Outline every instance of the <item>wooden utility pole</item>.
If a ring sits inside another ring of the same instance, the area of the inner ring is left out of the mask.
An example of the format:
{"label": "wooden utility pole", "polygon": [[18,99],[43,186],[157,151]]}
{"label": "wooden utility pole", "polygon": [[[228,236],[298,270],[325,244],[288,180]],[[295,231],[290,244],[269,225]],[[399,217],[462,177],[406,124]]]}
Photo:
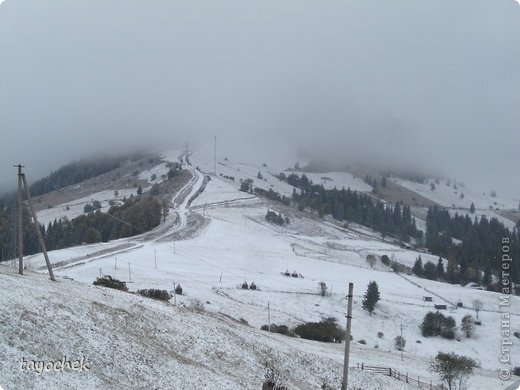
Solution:
{"label": "wooden utility pole", "polygon": [[268,300],[268,307],[267,305],[268,313],[268,330],[270,333],[271,329],[270,314],[270,304]]}
{"label": "wooden utility pole", "polygon": [[24,266],[23,261],[23,188],[25,192],[32,218],[32,223],[36,231],[38,237],[40,249],[42,250],[51,280],[55,281],[52,269],[43,238],[32,203],[32,201],[25,175],[22,171],[23,165],[19,164],[13,166],[18,169],[18,243],[19,267],[19,274],[23,276],[23,270]]}
{"label": "wooden utility pole", "polygon": [[403,348],[404,350],[403,341],[403,335],[402,331],[403,331],[402,323],[401,322],[400,329],[400,334],[401,338],[400,343],[401,341],[400,349],[401,361],[403,361]]}
{"label": "wooden utility pole", "polygon": [[[55,281],[51,264],[48,255],[43,237],[40,230],[40,226],[37,220],[36,214],[33,207],[32,202],[31,196],[29,190],[26,179],[25,174],[22,173],[21,176],[25,190],[29,206],[30,212],[31,212],[33,225],[36,231],[41,249],[43,253],[51,280]],[[21,168],[19,165],[19,169],[21,172]]]}
{"label": "wooden utility pole", "polygon": [[217,160],[216,156],[217,144],[217,138],[215,134],[214,139],[214,174],[216,177],[216,158]]}
{"label": "wooden utility pole", "polygon": [[18,168],[18,206],[17,210],[18,216],[17,214],[18,226],[18,246],[19,268],[19,274],[23,276],[23,270],[24,266],[23,261],[23,206],[22,183],[23,183],[22,179],[22,175],[23,175],[22,171],[23,165],[20,164],[13,166]]}
{"label": "wooden utility pole", "polygon": [[347,324],[345,346],[344,362],[343,371],[343,379],[342,383],[341,390],[347,390],[348,384],[348,376],[349,362],[350,346],[351,328],[352,312],[353,290],[353,283],[349,283],[349,291],[347,297],[348,301],[347,312]]}

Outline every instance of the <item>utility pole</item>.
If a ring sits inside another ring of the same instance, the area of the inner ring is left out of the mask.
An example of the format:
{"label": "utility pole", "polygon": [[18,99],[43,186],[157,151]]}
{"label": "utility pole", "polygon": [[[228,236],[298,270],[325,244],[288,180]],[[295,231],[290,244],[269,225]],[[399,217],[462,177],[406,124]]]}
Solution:
{"label": "utility pole", "polygon": [[157,269],[157,260],[156,249],[154,249],[154,255],[155,265],[155,269]]}
{"label": "utility pole", "polygon": [[19,222],[19,243],[21,242],[19,253],[19,272],[22,276],[23,272],[23,238],[22,219],[21,221],[22,213],[21,208],[22,204],[21,183],[25,189],[26,197],[28,202],[29,208],[32,218],[32,222],[36,232],[39,242],[40,248],[43,253],[51,280],[55,282],[55,279],[48,255],[43,237],[41,233],[37,217],[32,204],[32,200],[27,183],[25,175],[22,171],[23,165],[17,165],[18,169],[19,185],[19,214],[18,218]]}
{"label": "utility pole", "polygon": [[129,282],[133,281],[131,279],[131,265],[132,264],[128,263],[129,278]]}
{"label": "utility pole", "polygon": [[347,390],[348,384],[349,357],[350,353],[350,346],[351,328],[352,312],[353,290],[353,283],[349,283],[349,289],[347,297],[348,301],[347,312],[347,326],[346,330],[345,351],[344,358],[343,375],[343,379],[342,383],[341,390]]}
{"label": "utility pole", "polygon": [[401,361],[403,361],[403,348],[404,350],[403,343],[403,337],[402,333],[403,329],[402,324],[401,322],[400,329],[401,342],[400,349]]}
{"label": "utility pole", "polygon": [[216,158],[217,142],[217,138],[215,134],[214,139],[214,174],[216,177]]}
{"label": "utility pole", "polygon": [[18,213],[17,217],[18,221],[18,246],[19,268],[19,274],[23,276],[23,266],[24,268],[23,259],[23,214],[22,216],[23,209],[22,180],[22,169],[24,166],[20,164],[13,166],[18,168]]}
{"label": "utility pole", "polygon": [[270,318],[270,304],[268,300],[268,308],[267,306],[268,310],[268,329],[269,333],[271,331]]}

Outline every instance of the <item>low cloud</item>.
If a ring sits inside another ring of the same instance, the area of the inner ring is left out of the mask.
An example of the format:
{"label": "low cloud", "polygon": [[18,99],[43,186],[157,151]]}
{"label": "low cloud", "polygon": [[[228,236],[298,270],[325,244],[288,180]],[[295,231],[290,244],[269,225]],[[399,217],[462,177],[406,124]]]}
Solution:
{"label": "low cloud", "polygon": [[415,167],[470,181],[485,189],[494,188],[515,196],[520,193],[520,183],[517,177],[520,112],[520,7],[512,0],[485,0],[394,2],[380,0],[326,1],[244,2],[92,0],[87,2],[63,2],[55,0],[8,0],[0,6],[0,125],[2,137],[0,183],[15,183],[13,163],[24,162],[31,177],[39,177],[59,165],[93,152],[118,151],[141,145],[148,147],[183,146],[185,142],[201,142],[216,134],[240,148],[247,143],[261,143],[334,159],[371,161],[382,166]]}

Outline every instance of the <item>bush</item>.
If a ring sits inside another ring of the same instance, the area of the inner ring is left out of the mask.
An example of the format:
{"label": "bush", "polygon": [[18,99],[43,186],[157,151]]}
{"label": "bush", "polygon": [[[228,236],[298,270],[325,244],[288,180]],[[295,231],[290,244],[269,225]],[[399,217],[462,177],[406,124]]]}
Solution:
{"label": "bush", "polygon": [[360,344],[366,345],[366,341],[363,339],[362,339],[357,342]]}
{"label": "bush", "polygon": [[383,338],[384,335],[383,332],[379,331],[377,335],[378,337],[379,338]]}
{"label": "bush", "polygon": [[[285,325],[281,325],[271,324],[271,326],[270,331],[276,333],[277,333],[288,336],[294,337],[294,333]],[[266,325],[262,325],[260,329],[265,331],[269,331],[269,327],[266,323]]]}
{"label": "bush", "polygon": [[439,352],[431,364],[431,371],[436,372],[447,384],[449,389],[456,388],[458,383],[460,386],[473,372],[473,368],[477,366],[476,362],[472,359],[465,356],[458,355],[452,352],[448,353]]}
{"label": "bush", "polygon": [[394,340],[394,344],[397,350],[402,351],[406,345],[406,339],[403,337],[399,335],[397,336],[396,336]]}
{"label": "bush", "polygon": [[323,296],[322,297],[327,295],[328,288],[325,282],[321,281],[318,284],[319,288],[320,296]]}
{"label": "bush", "polygon": [[118,280],[114,278],[113,278],[109,275],[104,275],[106,276],[98,277],[93,283],[94,285],[98,285],[123,291],[128,291],[128,289],[126,285],[126,282]]}
{"label": "bush", "polygon": [[318,322],[308,322],[299,325],[294,328],[294,333],[298,335],[302,338],[312,340],[324,342],[341,342],[345,337],[345,332],[339,327],[334,319],[329,318]]}
{"label": "bush", "polygon": [[382,255],[381,258],[381,262],[386,265],[389,266],[390,266],[390,258],[386,255]]}
{"label": "bush", "polygon": [[194,299],[193,299],[190,306],[192,310],[197,311],[195,312],[200,312],[204,311],[204,305],[200,299],[196,298]]}
{"label": "bush", "polygon": [[435,336],[440,336],[444,338],[451,339],[455,338],[455,330],[456,324],[454,318],[449,316],[447,317],[441,313],[437,311],[438,312],[428,312],[425,316],[421,325],[422,334],[424,337]]}
{"label": "bush", "polygon": [[143,289],[136,292],[141,295],[150,298],[158,300],[169,301],[172,297],[170,293],[166,290],[156,289]]}
{"label": "bush", "polygon": [[520,368],[519,366],[515,366],[513,370],[513,374],[517,376],[520,376]]}
{"label": "bush", "polygon": [[180,295],[184,294],[183,293],[183,290],[180,284],[176,284],[178,285],[176,286],[174,292],[175,290],[175,294]]}

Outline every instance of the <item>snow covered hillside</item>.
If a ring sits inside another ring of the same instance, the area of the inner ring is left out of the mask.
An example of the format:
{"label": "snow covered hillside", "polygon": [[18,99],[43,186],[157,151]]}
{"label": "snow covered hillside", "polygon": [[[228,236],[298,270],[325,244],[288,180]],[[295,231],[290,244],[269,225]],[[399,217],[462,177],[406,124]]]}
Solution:
{"label": "snow covered hillside", "polygon": [[[442,382],[429,369],[431,359],[440,351],[466,355],[481,363],[468,383],[469,389],[501,389],[510,384],[498,380],[500,335],[499,299],[496,294],[394,273],[379,260],[372,267],[367,261],[367,255],[388,256],[411,267],[419,253],[380,239],[380,235],[360,226],[341,227],[327,217],[323,220],[288,207],[239,191],[239,178],[252,178],[263,186],[291,195],[292,188],[273,176],[288,167],[271,161],[258,165],[234,162],[232,155],[218,160],[217,173],[194,200],[188,204],[203,186],[203,175],[213,171],[212,155],[200,151],[190,156],[192,180],[182,190],[183,196],[172,195],[176,207],[171,210],[169,219],[152,233],[108,243],[87,245],[50,252],[50,256],[60,280],[53,284],[43,275],[30,272],[24,277],[15,276],[14,269],[0,268],[1,283],[5,290],[0,328],[2,337],[0,385],[37,383],[39,388],[60,383],[87,388],[104,386],[124,388],[130,383],[139,383],[141,387],[243,389],[261,388],[264,360],[271,359],[285,376],[290,389],[319,389],[323,383],[339,388],[344,345],[321,343],[271,334],[258,329],[268,322],[268,304],[271,323],[291,326],[335,316],[344,327],[347,288],[349,281],[354,283],[352,366],[359,364],[385,366],[437,384]],[[426,313],[434,310],[433,304],[447,304],[446,313],[454,317],[458,326],[463,315],[476,313],[470,307],[476,298],[484,304],[479,316],[482,322],[471,338],[458,341],[435,337],[424,338],[419,327]],[[74,374],[37,376],[19,373],[16,365],[20,356],[42,360],[60,358],[64,354],[72,356],[87,354],[94,368],[84,376]],[[181,284],[184,293],[169,304],[163,304],[133,295],[91,286],[96,277],[106,274],[127,282],[131,291],[146,288],[173,289],[173,285]],[[400,389],[413,387],[383,375],[354,370],[350,388],[375,389]],[[361,302],[368,283],[376,280],[382,297],[372,317],[362,309]],[[290,223],[282,227],[267,222],[265,216],[268,208],[289,217]],[[512,330],[519,328],[519,298],[511,297]],[[42,255],[27,258],[29,271],[45,272]],[[394,346],[394,338],[401,333],[407,341],[403,361]],[[319,174],[338,182],[358,182],[350,176]],[[520,363],[520,349],[515,343],[512,348],[512,366]],[[320,296],[318,282],[326,282],[330,295]],[[258,285],[256,291],[240,289],[244,281]],[[437,257],[420,252],[424,261],[437,261]],[[177,153],[165,153],[166,158],[175,161]],[[284,276],[285,271],[301,275],[296,278]],[[204,311],[190,310],[192,306],[204,306]],[[423,296],[433,296],[433,302],[425,302]],[[260,170],[263,179],[254,179]],[[463,308],[453,308],[460,301]]]}
{"label": "snow covered hillside", "polygon": [[[136,388],[147,389],[252,389],[261,387],[267,362],[280,371],[289,388],[317,389],[324,383],[337,383],[341,374],[341,345],[323,345],[267,333],[241,323],[221,314],[191,308],[181,304],[177,306],[110,289],[60,279],[53,283],[44,275],[29,272],[23,277],[17,276],[14,269],[0,265],[0,282],[6,293],[1,295],[0,328],[0,385],[6,389],[90,389],[99,388],[122,389]],[[64,357],[69,360],[84,359],[82,371],[20,371],[20,360],[50,362],[61,361]],[[352,370],[351,384],[360,388],[384,388],[411,389],[412,387],[383,376],[374,376],[359,370]]]}
{"label": "snow covered hillside", "polygon": [[[519,208],[519,201],[516,199],[507,199],[497,196],[492,192],[489,194],[477,192],[454,183],[443,180],[437,182],[432,179],[426,183],[420,183],[393,177],[391,180],[395,183],[428,199],[443,207],[448,208],[452,214],[467,215],[473,218],[484,216],[489,219],[496,218],[512,231],[515,223],[512,219],[504,217],[500,212],[510,212],[517,213]],[[470,213],[470,208],[473,203],[475,209],[475,213]]]}

